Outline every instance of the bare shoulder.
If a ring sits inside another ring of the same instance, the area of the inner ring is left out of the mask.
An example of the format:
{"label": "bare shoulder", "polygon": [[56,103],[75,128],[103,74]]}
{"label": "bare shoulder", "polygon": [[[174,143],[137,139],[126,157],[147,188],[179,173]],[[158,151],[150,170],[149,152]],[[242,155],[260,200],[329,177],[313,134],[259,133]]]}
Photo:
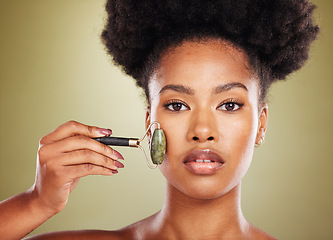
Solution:
{"label": "bare shoulder", "polygon": [[90,239],[107,240],[121,240],[136,239],[138,235],[142,235],[140,230],[149,223],[154,215],[147,218],[132,224],[124,228],[117,230],[113,231],[97,230],[90,230],[68,231],[63,231],[40,234],[26,238],[24,239],[27,240],[74,240],[78,239],[83,240],[87,239],[92,240]]}
{"label": "bare shoulder", "polygon": [[87,239],[110,240],[116,240],[131,239],[131,232],[125,229],[123,230],[112,231],[96,230],[91,230],[69,231],[63,231],[40,234],[26,238],[24,239],[27,240],[60,240],[58,239],[65,240],[73,240],[78,239],[83,240]]}
{"label": "bare shoulder", "polygon": [[258,228],[254,226],[252,226],[250,227],[249,236],[250,238],[248,239],[265,240],[276,240],[278,239],[270,235]]}

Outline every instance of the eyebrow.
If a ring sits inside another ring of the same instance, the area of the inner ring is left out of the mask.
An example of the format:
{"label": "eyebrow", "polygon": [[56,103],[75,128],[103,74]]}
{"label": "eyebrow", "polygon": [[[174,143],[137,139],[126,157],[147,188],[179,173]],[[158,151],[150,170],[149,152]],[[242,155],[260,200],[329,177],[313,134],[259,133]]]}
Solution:
{"label": "eyebrow", "polygon": [[167,85],[162,88],[159,92],[159,94],[160,94],[165,91],[168,90],[172,90],[180,93],[184,93],[188,95],[194,95],[194,90],[188,87],[181,85],[177,85],[169,84],[171,85]]}
{"label": "eyebrow", "polygon": [[223,84],[218,86],[212,90],[212,94],[219,94],[219,93],[231,90],[233,88],[241,88],[247,91],[248,91],[247,87],[243,84],[238,82],[231,82],[233,83],[229,83]]}
{"label": "eyebrow", "polygon": [[[218,86],[212,90],[212,94],[218,94],[222,92],[228,91],[234,88],[241,88],[247,91],[248,91],[247,87],[243,84],[238,82],[231,82],[233,83],[229,83],[223,84]],[[163,93],[165,91],[170,90],[189,95],[194,95],[195,91],[191,88],[181,85],[177,85],[171,84],[163,87],[159,92],[159,94]]]}

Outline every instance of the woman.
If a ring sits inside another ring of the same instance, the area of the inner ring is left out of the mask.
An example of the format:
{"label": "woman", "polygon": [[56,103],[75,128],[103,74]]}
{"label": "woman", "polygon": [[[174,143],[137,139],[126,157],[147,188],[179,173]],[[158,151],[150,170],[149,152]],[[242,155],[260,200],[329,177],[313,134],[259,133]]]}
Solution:
{"label": "woman", "polygon": [[[306,1],[244,1],[237,3],[230,1],[167,2],[159,1],[108,1],[106,8],[109,18],[102,36],[105,44],[116,64],[121,66],[145,91],[147,98],[146,126],[155,121],[159,122],[167,137],[167,152],[160,169],[167,181],[166,200],[160,212],[118,231],[88,231],[53,233],[32,237],[31,239],[173,239],[275,239],[252,225],[244,218],[240,206],[240,195],[241,181],[251,163],[254,146],[262,143],[265,136],[268,113],[265,97],[271,83],[300,68],[306,59],[310,44],[317,35],[318,27],[313,25],[311,18],[314,6]],[[110,135],[112,130],[94,127],[71,121],[41,139],[38,154],[38,163],[35,184],[27,191],[1,203],[1,233],[8,238],[17,239],[24,236],[64,208],[70,193],[76,186],[80,178],[89,175],[111,175],[119,173],[117,169],[123,167],[121,154],[91,138]]]}

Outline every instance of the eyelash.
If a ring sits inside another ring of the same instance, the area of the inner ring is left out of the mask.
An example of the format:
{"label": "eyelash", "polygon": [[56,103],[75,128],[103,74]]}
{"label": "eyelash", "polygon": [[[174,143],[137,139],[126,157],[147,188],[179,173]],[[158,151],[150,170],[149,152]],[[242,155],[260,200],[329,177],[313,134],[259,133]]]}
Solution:
{"label": "eyelash", "polygon": [[186,110],[189,110],[190,109],[188,105],[185,102],[178,100],[173,99],[168,101],[163,105],[164,107],[164,108],[170,111],[176,112],[180,111],[184,111],[184,108],[183,110],[181,109],[179,110],[171,109],[169,108],[173,106],[171,105],[180,104],[182,105],[181,108],[185,107],[186,107]]}
{"label": "eyelash", "polygon": [[236,99],[227,99],[227,100],[221,103],[217,108],[218,109],[222,107],[223,105],[224,107],[228,104],[232,104],[237,106],[239,108],[231,110],[227,110],[225,107],[225,109],[221,109],[222,111],[233,112],[240,110],[244,105],[245,104],[240,102]]}

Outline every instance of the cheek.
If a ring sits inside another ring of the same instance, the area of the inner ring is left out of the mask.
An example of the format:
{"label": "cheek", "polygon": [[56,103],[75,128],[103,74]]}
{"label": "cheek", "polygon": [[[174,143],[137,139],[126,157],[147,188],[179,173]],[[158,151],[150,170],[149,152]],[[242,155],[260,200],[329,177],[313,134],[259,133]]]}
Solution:
{"label": "cheek", "polygon": [[167,150],[166,154],[167,158],[174,157],[180,157],[180,154],[183,154],[184,148],[186,144],[186,133],[188,125],[185,121],[178,118],[168,117],[163,117],[161,116],[158,121],[160,121],[162,127],[165,133],[167,144]]}
{"label": "cheek", "polygon": [[247,145],[252,146],[252,142],[254,145],[254,142],[256,134],[256,130],[254,122],[254,119],[253,119],[249,117],[245,118],[240,117],[236,119],[233,119],[227,122],[226,120],[224,124],[220,124],[219,129],[221,141],[223,141],[226,145],[226,147],[231,148],[237,148],[240,150],[244,149]]}
{"label": "cheek", "polygon": [[164,127],[164,129],[167,141],[167,147],[165,156],[164,160],[160,166],[159,164],[159,168],[162,173],[168,180],[168,181],[172,180],[172,176],[177,175],[179,175],[174,173],[176,173],[178,169],[175,163],[177,162],[172,160],[180,159],[181,158],[182,148],[181,146],[183,145],[180,140],[180,136],[179,132],[176,131],[177,127],[173,128]]}
{"label": "cheek", "polygon": [[[236,177],[241,178],[244,176],[251,163],[252,159],[255,141],[256,135],[256,124],[255,117],[250,117],[250,114],[249,117],[245,117],[232,121],[228,124],[228,128],[225,124],[225,128],[220,130],[222,134],[222,141],[226,142],[224,144],[221,142],[222,149],[224,145],[225,151],[224,152],[226,157],[229,161],[230,167],[235,170],[234,174]],[[223,126],[220,127],[223,128]]]}
{"label": "cheek", "polygon": [[[157,110],[153,116],[152,120],[157,121],[161,124],[161,126],[164,131],[166,138],[167,146],[165,158],[163,162],[159,167],[164,176],[167,178],[171,173],[179,170],[178,160],[183,158],[186,151],[187,144],[186,137],[186,132],[188,128],[188,122],[184,119],[178,116],[177,117],[169,114],[166,114],[162,111]],[[171,161],[175,159],[177,161]]]}

